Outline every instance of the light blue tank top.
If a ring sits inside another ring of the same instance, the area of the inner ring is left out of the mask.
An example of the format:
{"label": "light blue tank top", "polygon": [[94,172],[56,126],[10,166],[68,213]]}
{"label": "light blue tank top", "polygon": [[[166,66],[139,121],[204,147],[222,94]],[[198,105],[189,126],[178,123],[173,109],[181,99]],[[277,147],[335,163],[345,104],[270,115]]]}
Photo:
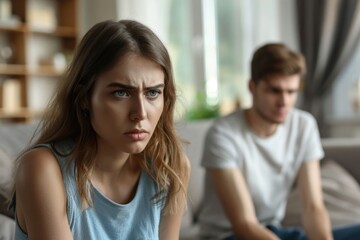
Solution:
{"label": "light blue tank top", "polygon": [[[159,239],[159,225],[162,208],[161,203],[154,203],[152,198],[157,192],[157,185],[149,175],[142,170],[134,198],[128,204],[120,204],[112,201],[91,185],[93,192],[93,207],[81,210],[80,197],[75,182],[74,168],[72,162],[68,163],[66,154],[71,151],[72,145],[70,141],[56,144],[56,150],[51,146],[46,144],[35,147],[46,147],[50,149],[56,157],[60,165],[67,194],[67,215],[69,224],[74,240],[80,240],[84,239],[89,240],[114,240],[118,239],[131,240],[152,240]],[[15,232],[15,240],[25,240],[29,238],[22,230],[17,221]]]}

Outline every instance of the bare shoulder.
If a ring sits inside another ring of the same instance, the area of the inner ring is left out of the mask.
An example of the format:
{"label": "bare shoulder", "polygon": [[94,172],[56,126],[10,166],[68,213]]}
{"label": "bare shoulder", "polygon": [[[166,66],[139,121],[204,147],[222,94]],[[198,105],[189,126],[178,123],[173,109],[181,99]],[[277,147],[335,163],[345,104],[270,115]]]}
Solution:
{"label": "bare shoulder", "polygon": [[66,206],[67,197],[60,166],[54,154],[48,149],[44,147],[30,150],[23,154],[19,160],[19,164],[17,172],[15,185],[16,195],[16,214],[20,226],[28,235],[30,239],[59,239],[53,236],[67,236],[61,239],[70,239],[71,234],[68,224]]}
{"label": "bare shoulder", "polygon": [[60,167],[57,160],[54,155],[49,149],[44,147],[41,147],[30,150],[26,152],[20,157],[15,179],[15,187],[17,198],[27,201],[32,199],[37,200],[36,198],[46,197],[54,191],[58,193],[62,194],[64,187],[61,171]]}
{"label": "bare shoulder", "polygon": [[54,173],[55,175],[60,172],[60,168],[58,163],[55,157],[52,152],[48,149],[43,147],[32,149],[26,152],[20,157],[17,171],[16,180],[16,184],[26,183],[24,184],[37,180],[50,180],[45,177],[50,176],[54,177]]}
{"label": "bare shoulder", "polygon": [[23,199],[29,200],[32,198],[42,197],[46,196],[54,191],[62,193],[64,188],[61,171],[60,167],[57,160],[52,152],[48,149],[44,147],[41,147],[30,150],[26,152],[20,157],[15,180],[15,187],[17,196]]}

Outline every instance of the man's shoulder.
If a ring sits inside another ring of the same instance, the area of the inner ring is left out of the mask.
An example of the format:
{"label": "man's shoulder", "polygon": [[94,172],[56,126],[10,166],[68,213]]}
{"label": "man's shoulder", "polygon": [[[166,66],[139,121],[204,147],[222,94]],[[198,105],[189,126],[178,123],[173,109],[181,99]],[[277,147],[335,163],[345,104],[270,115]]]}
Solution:
{"label": "man's shoulder", "polygon": [[290,120],[294,121],[295,120],[305,121],[307,122],[311,121],[315,121],[315,120],[314,116],[310,113],[306,111],[296,108],[294,108],[291,112],[290,116]]}
{"label": "man's shoulder", "polygon": [[223,128],[225,129],[230,128],[230,129],[236,126],[239,126],[240,124],[243,120],[243,111],[244,110],[240,109],[220,117],[215,120],[213,124],[213,128]]}
{"label": "man's shoulder", "polygon": [[318,128],[317,122],[313,115],[310,113],[300,109],[293,109],[289,116],[288,120],[285,124],[285,128],[292,132],[293,133],[302,133],[299,135],[305,135],[303,134],[308,133],[317,130]]}

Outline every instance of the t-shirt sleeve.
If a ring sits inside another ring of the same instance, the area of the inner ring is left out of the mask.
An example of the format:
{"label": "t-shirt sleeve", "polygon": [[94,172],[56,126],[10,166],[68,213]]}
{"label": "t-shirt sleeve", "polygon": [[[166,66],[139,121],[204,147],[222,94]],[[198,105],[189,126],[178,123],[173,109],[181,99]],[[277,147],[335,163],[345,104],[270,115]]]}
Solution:
{"label": "t-shirt sleeve", "polygon": [[306,142],[305,147],[306,145],[306,150],[304,156],[304,161],[321,160],[324,156],[324,152],[322,146],[319,132],[316,120],[313,116],[309,114],[306,120],[306,125],[308,126],[304,129],[306,129]]}
{"label": "t-shirt sleeve", "polygon": [[239,158],[241,158],[237,152],[235,145],[235,139],[231,136],[233,136],[228,129],[221,125],[214,125],[208,131],[205,139],[202,158],[202,163],[201,161],[202,166],[212,168],[233,168],[238,166],[239,162]]}

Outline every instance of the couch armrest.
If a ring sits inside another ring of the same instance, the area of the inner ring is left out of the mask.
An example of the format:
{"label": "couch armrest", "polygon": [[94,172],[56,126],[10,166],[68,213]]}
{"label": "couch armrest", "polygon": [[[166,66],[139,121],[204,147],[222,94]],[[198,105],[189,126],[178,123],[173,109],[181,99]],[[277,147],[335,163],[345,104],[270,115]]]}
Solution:
{"label": "couch armrest", "polygon": [[326,138],[321,140],[325,153],[325,158],[329,158],[334,160],[340,164],[343,167],[360,183],[360,139],[350,138]]}

